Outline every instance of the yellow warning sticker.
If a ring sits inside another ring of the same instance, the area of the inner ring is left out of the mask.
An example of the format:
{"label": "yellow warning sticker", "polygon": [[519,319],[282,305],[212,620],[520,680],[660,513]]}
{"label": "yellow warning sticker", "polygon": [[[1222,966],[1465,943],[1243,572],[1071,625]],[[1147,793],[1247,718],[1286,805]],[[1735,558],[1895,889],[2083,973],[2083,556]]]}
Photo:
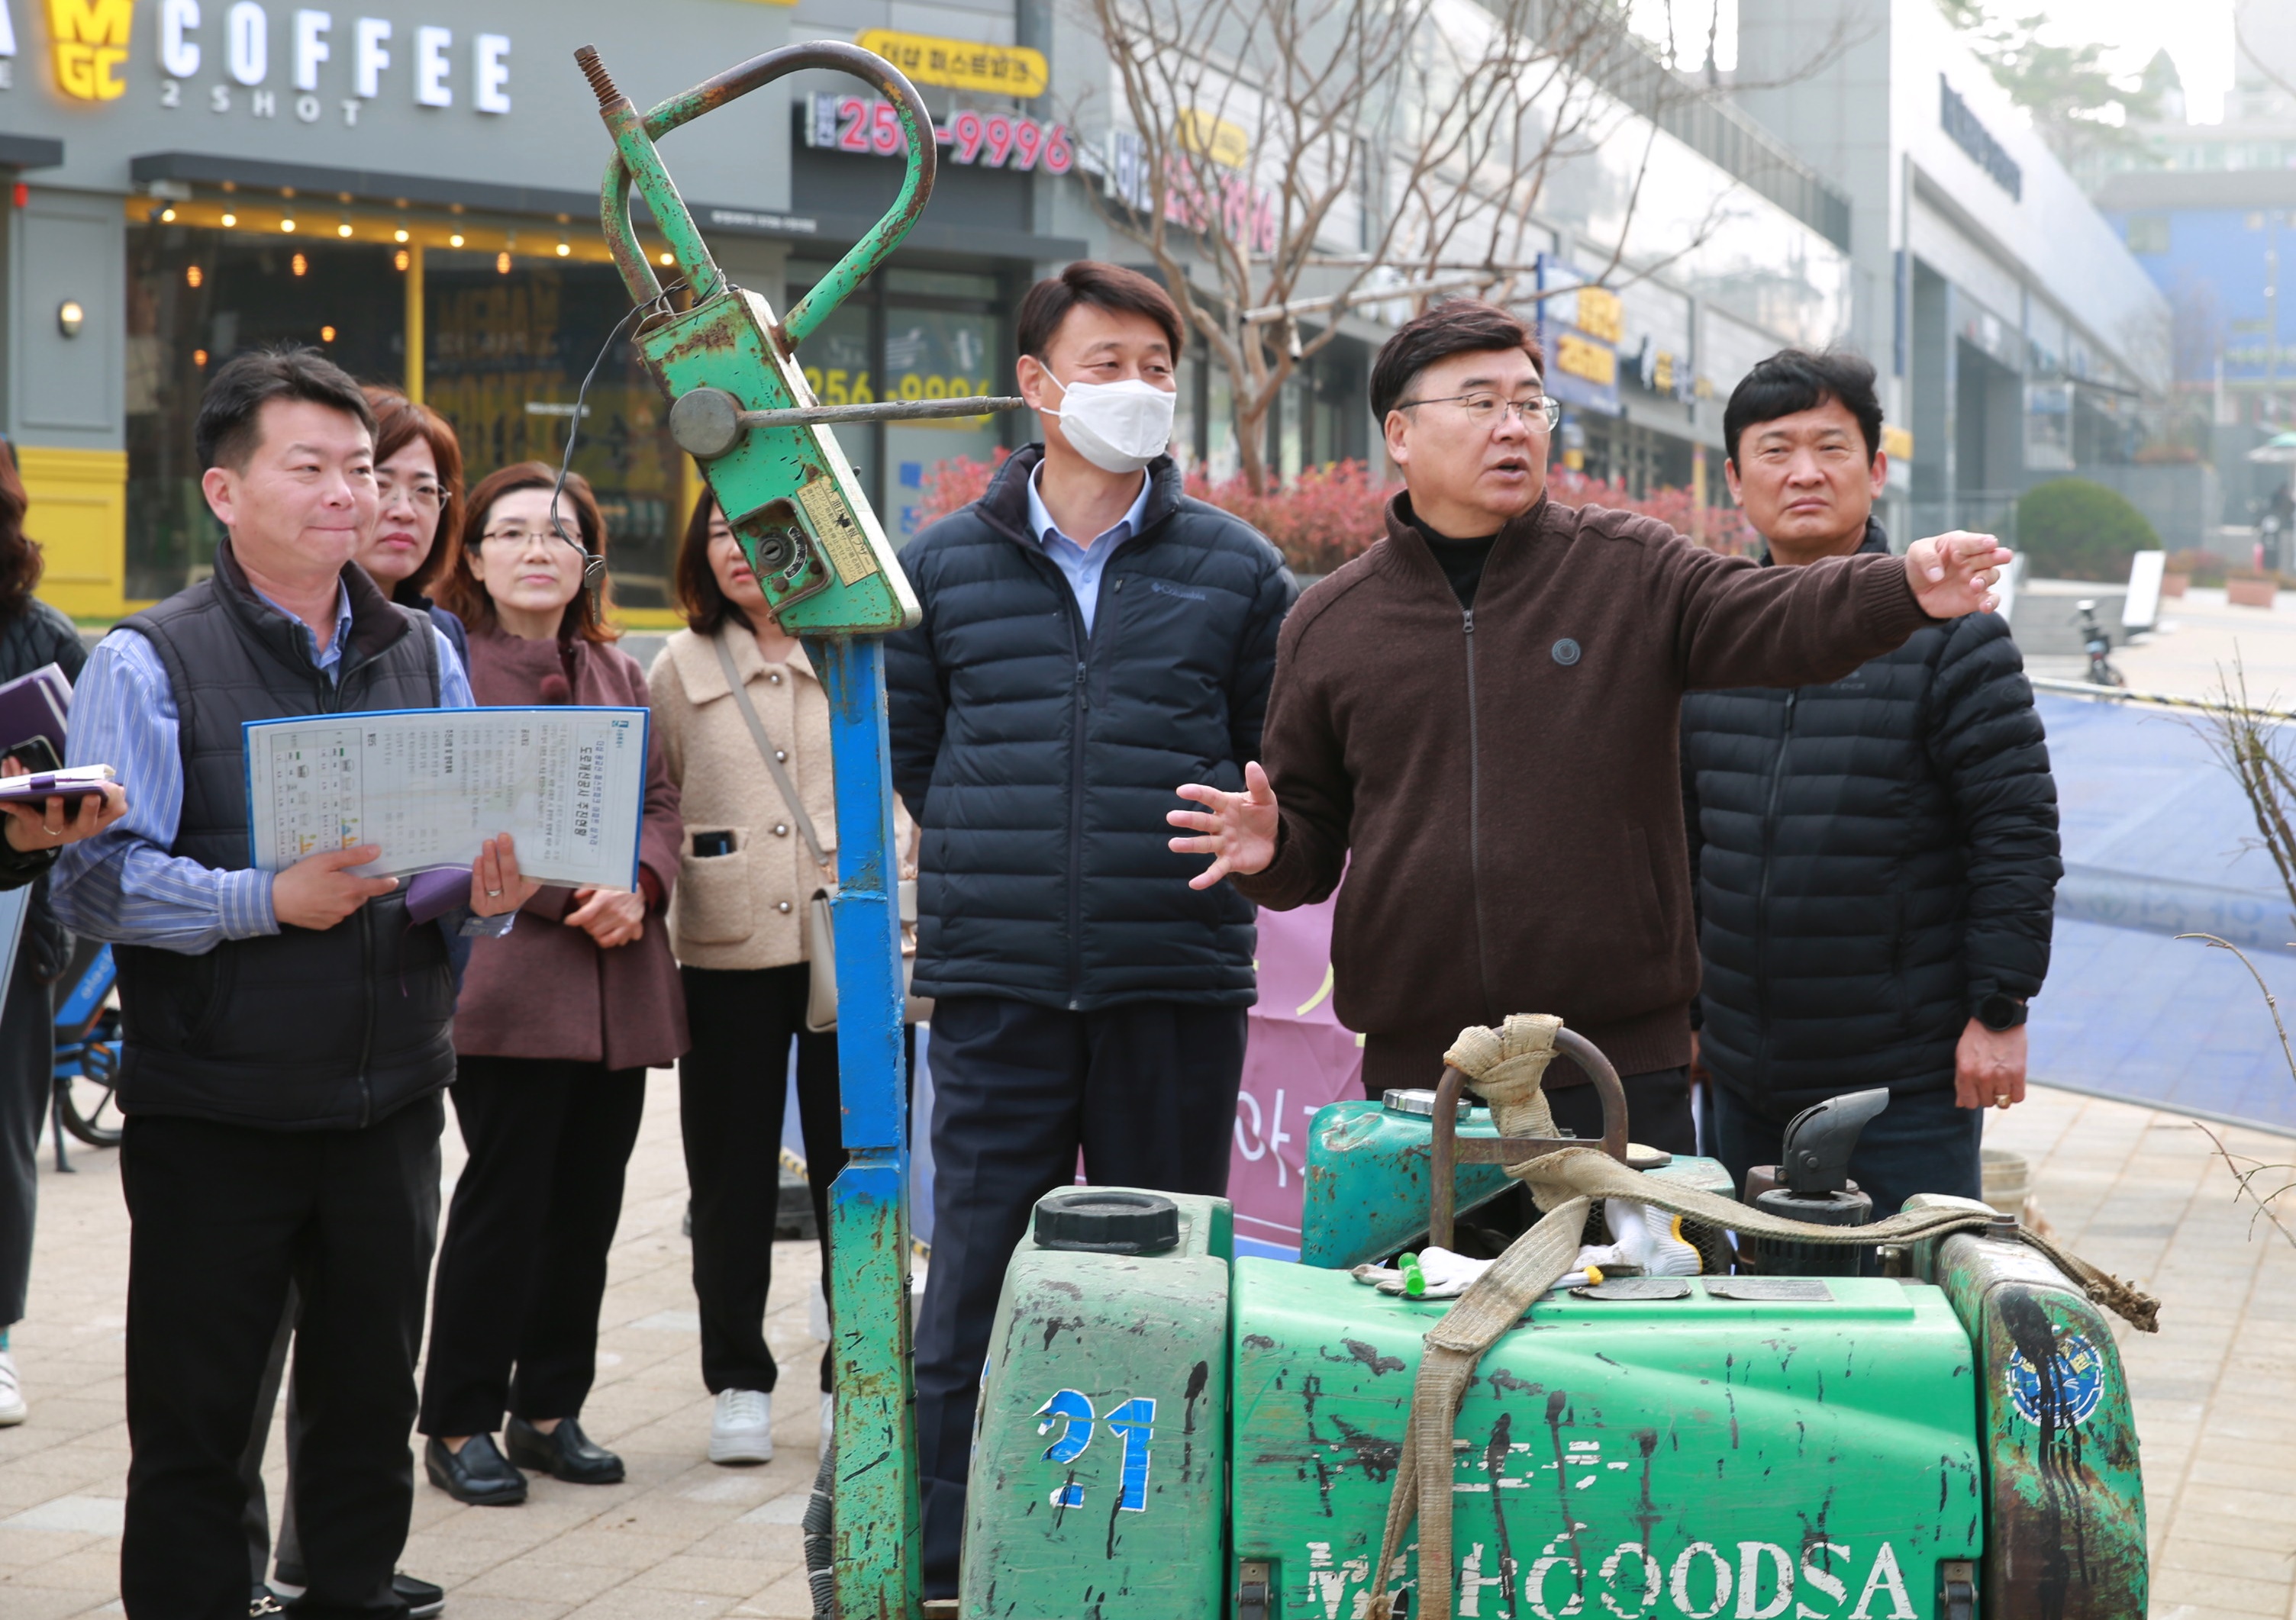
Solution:
{"label": "yellow warning sticker", "polygon": [[844,498],[832,479],[816,477],[803,485],[798,497],[816,538],[828,555],[844,585],[850,586],[877,572],[870,549]]}

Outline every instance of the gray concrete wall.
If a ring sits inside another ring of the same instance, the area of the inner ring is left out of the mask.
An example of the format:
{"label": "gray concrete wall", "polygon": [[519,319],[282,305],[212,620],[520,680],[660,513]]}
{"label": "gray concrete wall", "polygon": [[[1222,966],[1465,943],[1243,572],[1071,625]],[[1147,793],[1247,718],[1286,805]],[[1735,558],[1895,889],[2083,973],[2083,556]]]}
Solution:
{"label": "gray concrete wall", "polygon": [[[10,438],[20,443],[74,449],[124,449],[124,398],[127,311],[125,249],[119,200],[114,196],[35,187],[25,208],[12,210],[5,241],[7,282],[18,293],[5,303],[4,414],[0,417]],[[77,336],[66,336],[59,323],[59,308],[69,299],[81,306],[84,321]]]}

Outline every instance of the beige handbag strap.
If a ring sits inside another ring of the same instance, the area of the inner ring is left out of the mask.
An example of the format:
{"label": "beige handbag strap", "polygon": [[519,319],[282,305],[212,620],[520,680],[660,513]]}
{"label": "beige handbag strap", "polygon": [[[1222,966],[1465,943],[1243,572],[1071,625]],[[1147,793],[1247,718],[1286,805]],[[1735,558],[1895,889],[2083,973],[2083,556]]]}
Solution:
{"label": "beige handbag strap", "polygon": [[780,759],[749,696],[722,632],[709,638],[726,681],[765,765],[780,791],[795,824],[817,866],[827,871],[831,863],[791,780]]}

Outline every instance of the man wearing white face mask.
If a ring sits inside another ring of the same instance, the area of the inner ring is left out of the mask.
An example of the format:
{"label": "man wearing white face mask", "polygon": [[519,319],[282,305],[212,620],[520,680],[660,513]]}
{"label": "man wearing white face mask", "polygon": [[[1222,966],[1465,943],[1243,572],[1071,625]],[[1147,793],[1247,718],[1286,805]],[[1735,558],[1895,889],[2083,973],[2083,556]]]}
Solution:
{"label": "man wearing white face mask", "polygon": [[937,997],[931,1039],[936,1173],[934,1256],[915,1343],[927,1597],[953,1596],[977,1380],[1004,1270],[1037,1198],[1070,1180],[1080,1149],[1092,1182],[1223,1194],[1253,979],[1254,907],[1232,890],[1190,891],[1191,863],[1168,850],[1154,830],[1180,780],[1235,790],[1258,748],[1280,624],[1297,590],[1275,548],[1240,520],[1184,495],[1168,442],[1182,320],[1167,293],[1138,273],[1085,261],[1032,288],[1017,311],[1018,382],[1045,435],[1005,462],[982,499],[929,528],[901,556],[924,610],[921,626],[888,642],[895,783],[922,830],[917,993]]}

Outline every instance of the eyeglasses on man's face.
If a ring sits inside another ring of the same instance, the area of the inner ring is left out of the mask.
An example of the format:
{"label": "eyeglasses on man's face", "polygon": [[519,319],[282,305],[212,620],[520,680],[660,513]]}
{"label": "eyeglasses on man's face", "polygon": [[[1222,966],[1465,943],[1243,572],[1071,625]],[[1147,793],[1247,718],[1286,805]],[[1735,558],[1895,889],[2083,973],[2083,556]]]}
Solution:
{"label": "eyeglasses on man's face", "polygon": [[1474,392],[1459,396],[1400,402],[1395,409],[1409,409],[1426,405],[1448,404],[1456,405],[1472,425],[1494,431],[1508,414],[1520,419],[1527,430],[1552,430],[1558,425],[1562,409],[1559,401],[1542,396],[1512,401],[1492,393]]}

